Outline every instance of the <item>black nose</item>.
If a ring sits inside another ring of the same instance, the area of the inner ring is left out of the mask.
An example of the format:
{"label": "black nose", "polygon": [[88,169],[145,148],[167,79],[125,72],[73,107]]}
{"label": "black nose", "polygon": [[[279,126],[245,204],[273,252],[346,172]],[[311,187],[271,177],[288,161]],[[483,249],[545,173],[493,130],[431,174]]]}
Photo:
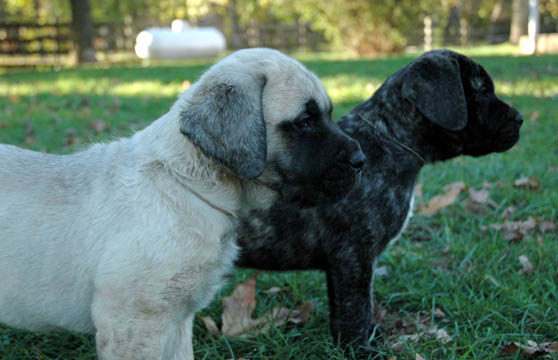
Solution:
{"label": "black nose", "polygon": [[524,120],[523,116],[522,115],[518,113],[515,118],[515,120],[519,125],[520,127],[523,124]]}
{"label": "black nose", "polygon": [[352,153],[349,158],[349,162],[352,167],[357,170],[360,170],[363,166],[365,162],[366,158],[365,154],[360,150],[357,151]]}

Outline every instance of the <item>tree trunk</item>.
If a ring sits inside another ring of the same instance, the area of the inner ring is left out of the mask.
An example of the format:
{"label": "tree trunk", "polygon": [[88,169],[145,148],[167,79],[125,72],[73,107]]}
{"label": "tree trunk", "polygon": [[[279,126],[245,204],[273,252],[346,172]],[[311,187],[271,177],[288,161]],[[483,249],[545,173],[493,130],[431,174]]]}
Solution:
{"label": "tree trunk", "polygon": [[7,13],[5,9],[6,9],[5,5],[4,0],[0,0],[0,22],[7,22]]}
{"label": "tree trunk", "polygon": [[490,19],[491,23],[490,27],[488,30],[487,39],[488,43],[497,43],[503,41],[502,37],[500,23],[504,18],[504,12],[505,14],[504,8],[509,4],[509,0],[498,0],[495,4],[491,13]]}
{"label": "tree trunk", "polygon": [[512,7],[512,16],[510,32],[510,42],[518,45],[520,36],[527,34],[527,28],[529,12],[529,0],[513,0]]}
{"label": "tree trunk", "polygon": [[448,21],[444,30],[443,42],[443,46],[451,45],[455,45],[459,44],[460,26],[460,9],[456,6],[452,6],[448,17]]}
{"label": "tree trunk", "polygon": [[77,63],[96,62],[95,50],[93,46],[93,37],[94,35],[93,26],[90,13],[90,5],[89,0],[70,0],[72,16],[72,25],[74,40],[77,47]]}
{"label": "tree trunk", "polygon": [[228,6],[228,10],[230,18],[231,30],[231,48],[234,50],[239,49],[243,47],[243,45],[240,39],[240,23],[237,6],[236,0],[230,0]]}

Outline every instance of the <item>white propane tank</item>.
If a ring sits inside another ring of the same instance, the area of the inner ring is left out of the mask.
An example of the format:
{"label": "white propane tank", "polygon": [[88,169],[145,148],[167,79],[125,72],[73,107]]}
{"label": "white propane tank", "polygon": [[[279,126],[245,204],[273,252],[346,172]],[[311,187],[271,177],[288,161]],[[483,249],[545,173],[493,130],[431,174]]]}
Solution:
{"label": "white propane tank", "polygon": [[222,33],[217,29],[213,27],[190,27],[187,21],[181,20],[174,20],[172,24],[172,28],[149,28],[139,33],[136,39],[135,51],[138,57],[145,59],[177,59],[207,57],[217,56],[226,49],[226,40]]}

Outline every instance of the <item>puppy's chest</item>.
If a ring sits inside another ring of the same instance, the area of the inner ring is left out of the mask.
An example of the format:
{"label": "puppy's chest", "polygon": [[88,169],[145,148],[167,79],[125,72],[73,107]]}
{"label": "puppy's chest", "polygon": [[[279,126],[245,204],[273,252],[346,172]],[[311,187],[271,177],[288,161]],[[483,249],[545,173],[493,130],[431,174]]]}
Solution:
{"label": "puppy's chest", "polygon": [[409,222],[409,221],[413,215],[414,197],[415,199],[414,189],[408,204],[408,208],[407,213],[403,222],[399,229],[399,230],[395,236],[389,240],[389,244],[393,243],[399,238],[406,228]]}

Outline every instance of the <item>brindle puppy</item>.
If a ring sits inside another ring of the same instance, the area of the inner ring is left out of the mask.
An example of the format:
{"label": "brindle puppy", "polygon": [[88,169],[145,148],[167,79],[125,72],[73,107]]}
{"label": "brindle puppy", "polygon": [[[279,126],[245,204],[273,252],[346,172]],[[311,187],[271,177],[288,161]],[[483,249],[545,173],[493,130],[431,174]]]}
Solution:
{"label": "brindle puppy", "polygon": [[330,327],[333,336],[344,344],[366,345],[375,325],[373,321],[373,273],[378,256],[403,230],[411,214],[414,186],[419,173],[424,164],[450,159],[460,155],[480,156],[509,149],[519,140],[519,130],[523,120],[519,112],[502,101],[495,95],[493,82],[485,70],[469,58],[454,52],[443,50],[426,53],[390,77],[370,99],[359,105],[339,121],[341,128],[360,142],[367,159],[362,171],[362,183],[339,203],[306,209],[277,202],[270,209],[253,212],[241,222],[238,231],[241,255],[236,264],[240,266],[271,270],[317,269],[326,271],[330,309]]}

